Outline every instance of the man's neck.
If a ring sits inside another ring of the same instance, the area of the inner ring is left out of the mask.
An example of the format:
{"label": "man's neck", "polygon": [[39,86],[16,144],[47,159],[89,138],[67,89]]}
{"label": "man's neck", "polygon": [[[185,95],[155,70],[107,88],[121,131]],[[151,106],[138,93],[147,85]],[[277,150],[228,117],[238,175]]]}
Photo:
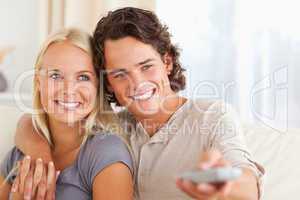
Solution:
{"label": "man's neck", "polygon": [[162,126],[164,126],[175,112],[185,103],[187,99],[183,97],[177,96],[174,98],[166,99],[163,103],[163,109],[161,109],[156,113],[150,116],[142,117],[137,117],[137,121],[141,122],[141,123],[148,134],[151,138]]}

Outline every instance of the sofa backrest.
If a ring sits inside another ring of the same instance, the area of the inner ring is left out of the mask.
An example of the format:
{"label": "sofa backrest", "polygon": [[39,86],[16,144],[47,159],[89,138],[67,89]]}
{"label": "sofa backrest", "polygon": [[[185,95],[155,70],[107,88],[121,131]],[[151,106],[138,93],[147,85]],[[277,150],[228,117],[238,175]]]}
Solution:
{"label": "sofa backrest", "polygon": [[22,112],[18,109],[16,107],[4,106],[0,105],[0,133],[1,134],[0,141],[0,160],[2,160],[8,151],[12,148],[13,144],[13,142],[16,126],[19,118],[22,114]]}

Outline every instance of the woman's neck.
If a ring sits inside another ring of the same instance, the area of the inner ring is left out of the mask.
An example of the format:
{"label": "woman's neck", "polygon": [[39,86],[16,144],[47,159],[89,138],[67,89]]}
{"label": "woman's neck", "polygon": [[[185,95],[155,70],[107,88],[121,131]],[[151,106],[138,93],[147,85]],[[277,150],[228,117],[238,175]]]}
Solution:
{"label": "woman's neck", "polygon": [[163,108],[164,109],[161,109],[156,113],[150,116],[142,117],[136,116],[137,121],[141,122],[144,128],[151,138],[157,131],[158,131],[160,127],[167,123],[171,116],[185,103],[187,99],[183,97],[177,96],[173,97],[175,98],[166,98],[162,104]]}
{"label": "woman's neck", "polygon": [[51,132],[51,138],[53,142],[53,146],[52,153],[54,155],[63,155],[73,151],[79,148],[82,142],[82,128],[80,123],[73,124],[69,124],[52,119],[49,118],[49,128]]}

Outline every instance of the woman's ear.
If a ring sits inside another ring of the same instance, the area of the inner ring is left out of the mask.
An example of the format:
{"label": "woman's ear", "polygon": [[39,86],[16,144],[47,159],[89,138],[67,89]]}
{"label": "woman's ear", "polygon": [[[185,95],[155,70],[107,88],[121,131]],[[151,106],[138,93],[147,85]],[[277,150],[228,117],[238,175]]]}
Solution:
{"label": "woman's ear", "polygon": [[168,75],[170,75],[173,69],[173,60],[172,56],[168,53],[167,53],[163,56],[163,60],[166,66],[166,70]]}

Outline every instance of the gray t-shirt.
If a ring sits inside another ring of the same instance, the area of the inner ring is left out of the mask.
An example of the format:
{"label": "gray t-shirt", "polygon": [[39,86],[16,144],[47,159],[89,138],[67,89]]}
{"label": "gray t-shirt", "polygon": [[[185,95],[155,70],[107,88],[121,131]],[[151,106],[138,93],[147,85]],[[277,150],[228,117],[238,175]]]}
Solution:
{"label": "gray t-shirt", "polygon": [[[56,189],[56,199],[61,200],[74,200],[78,199],[79,200],[92,199],[92,195],[93,181],[97,174],[106,167],[115,163],[121,162],[129,167],[133,175],[133,165],[131,156],[126,146],[118,136],[110,134],[98,134],[88,138],[85,144],[81,148],[74,164],[61,171],[60,176],[58,177]],[[17,163],[17,161],[23,158],[24,154],[15,147],[7,155],[1,164],[0,169],[1,176],[7,177]],[[12,183],[15,177],[16,173],[12,173],[7,182]]]}

